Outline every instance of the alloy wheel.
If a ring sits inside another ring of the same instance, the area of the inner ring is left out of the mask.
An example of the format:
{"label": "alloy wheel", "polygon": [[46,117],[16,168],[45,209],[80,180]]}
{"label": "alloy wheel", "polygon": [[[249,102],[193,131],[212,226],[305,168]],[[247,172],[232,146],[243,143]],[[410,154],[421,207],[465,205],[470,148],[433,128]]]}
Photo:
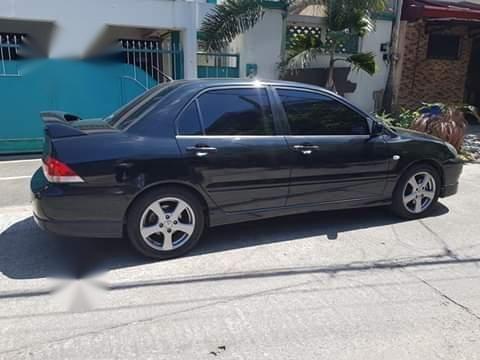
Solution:
{"label": "alloy wheel", "polygon": [[411,214],[419,214],[427,210],[435,199],[436,191],[436,182],[434,177],[429,172],[418,172],[411,177],[406,184],[403,190],[403,194],[402,199],[405,207]]}
{"label": "alloy wheel", "polygon": [[171,251],[180,247],[189,241],[195,229],[195,217],[193,209],[188,203],[181,199],[174,197],[166,197],[155,201],[146,208],[143,213],[140,220],[140,234],[147,245],[156,250],[165,251]]}

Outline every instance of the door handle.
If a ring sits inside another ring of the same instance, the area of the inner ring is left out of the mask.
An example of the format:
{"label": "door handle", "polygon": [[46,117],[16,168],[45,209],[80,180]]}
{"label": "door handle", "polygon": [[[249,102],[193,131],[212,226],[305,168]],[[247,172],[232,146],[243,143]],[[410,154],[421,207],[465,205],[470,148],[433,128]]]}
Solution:
{"label": "door handle", "polygon": [[127,170],[132,168],[135,165],[131,162],[122,162],[117,165],[118,168]]}
{"label": "door handle", "polygon": [[216,152],[217,150],[217,148],[208,146],[209,145],[203,144],[196,144],[198,145],[186,147],[188,151],[199,151]]}
{"label": "door handle", "polygon": [[318,145],[308,144],[302,144],[300,145],[295,145],[292,147],[296,150],[305,150],[303,149],[318,150],[319,148],[319,146]]}
{"label": "door handle", "polygon": [[218,151],[217,150],[217,148],[208,146],[209,145],[203,144],[197,144],[194,146],[190,146],[186,148],[187,151],[194,152],[196,156],[201,157],[207,156],[209,153]]}
{"label": "door handle", "polygon": [[314,150],[318,150],[319,148],[319,146],[318,145],[308,144],[302,144],[298,145],[294,145],[293,148],[295,151],[299,151],[304,155],[310,155],[312,154]]}

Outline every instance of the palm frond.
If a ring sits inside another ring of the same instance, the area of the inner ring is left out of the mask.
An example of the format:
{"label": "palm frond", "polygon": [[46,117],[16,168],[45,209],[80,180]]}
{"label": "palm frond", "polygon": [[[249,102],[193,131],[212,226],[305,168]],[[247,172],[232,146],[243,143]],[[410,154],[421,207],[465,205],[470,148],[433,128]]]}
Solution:
{"label": "palm frond", "polygon": [[323,50],[319,48],[309,48],[300,52],[293,56],[287,61],[286,68],[288,70],[302,69],[304,68],[319,56],[324,54]]}
{"label": "palm frond", "polygon": [[370,75],[372,75],[376,72],[376,68],[375,55],[371,52],[367,53],[363,53],[353,54],[344,60],[352,64],[352,68],[356,70],[362,70],[366,72]]}
{"label": "palm frond", "polygon": [[203,34],[205,46],[207,51],[220,51],[238,35],[245,32],[250,29],[263,17],[264,11],[260,1],[254,0],[226,0],[220,4],[216,5],[214,9],[205,17],[200,30]]}

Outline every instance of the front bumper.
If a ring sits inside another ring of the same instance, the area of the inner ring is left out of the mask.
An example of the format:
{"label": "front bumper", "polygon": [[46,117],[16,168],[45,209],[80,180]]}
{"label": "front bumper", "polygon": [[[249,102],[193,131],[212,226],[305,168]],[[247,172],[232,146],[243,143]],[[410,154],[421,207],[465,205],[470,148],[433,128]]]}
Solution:
{"label": "front bumper", "polygon": [[459,179],[463,170],[463,162],[459,159],[454,159],[444,164],[443,169],[443,185],[440,192],[440,197],[446,197],[454,195],[458,192],[459,183]]}
{"label": "front bumper", "polygon": [[123,208],[118,197],[109,196],[108,193],[103,196],[97,193],[90,193],[82,189],[77,189],[69,184],[52,184],[44,177],[42,169],[37,169],[31,180],[31,195],[34,220],[39,227],[57,235],[81,237],[117,238],[123,236],[123,213],[117,210]]}

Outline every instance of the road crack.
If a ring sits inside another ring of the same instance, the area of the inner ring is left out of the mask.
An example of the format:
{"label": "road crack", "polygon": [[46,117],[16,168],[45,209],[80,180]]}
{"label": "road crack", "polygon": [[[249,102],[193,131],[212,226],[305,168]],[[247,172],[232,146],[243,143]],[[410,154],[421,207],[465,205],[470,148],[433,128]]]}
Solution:
{"label": "road crack", "polygon": [[419,220],[419,222],[428,232],[432,234],[437,241],[439,241],[443,248],[445,256],[450,257],[454,259],[458,259],[458,255],[453,251],[450,248],[446,241],[435,231],[422,220]]}
{"label": "road crack", "polygon": [[431,289],[436,293],[449,302],[460,308],[471,316],[478,320],[480,320],[480,316],[478,315],[471,309],[467,306],[454,299],[427,281],[419,277],[414,274],[410,274],[413,276]]}

